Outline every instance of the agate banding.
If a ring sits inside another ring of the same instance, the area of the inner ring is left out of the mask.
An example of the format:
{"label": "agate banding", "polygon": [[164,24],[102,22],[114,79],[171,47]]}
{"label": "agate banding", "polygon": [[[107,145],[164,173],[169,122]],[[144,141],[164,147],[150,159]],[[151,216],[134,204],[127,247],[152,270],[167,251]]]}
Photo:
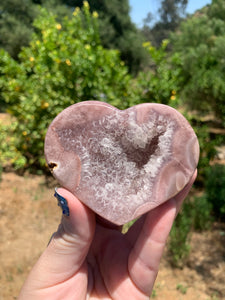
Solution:
{"label": "agate banding", "polygon": [[96,213],[110,222],[121,225],[156,207],[174,196],[184,188],[190,180],[197,166],[199,155],[199,147],[197,137],[187,120],[176,110],[166,105],[148,103],[135,106],[123,111],[103,102],[93,101],[86,101],[71,106],[61,112],[53,121],[49,127],[45,141],[45,154],[47,162],[54,176],[62,186],[70,191]]}

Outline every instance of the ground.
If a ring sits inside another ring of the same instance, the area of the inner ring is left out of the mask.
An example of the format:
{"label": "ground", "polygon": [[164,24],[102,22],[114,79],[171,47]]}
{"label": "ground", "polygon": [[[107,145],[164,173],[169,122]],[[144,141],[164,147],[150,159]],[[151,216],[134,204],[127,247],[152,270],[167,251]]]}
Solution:
{"label": "ground", "polygon": [[[53,196],[56,183],[54,180],[48,180],[43,176],[36,176],[28,174],[24,176],[20,176],[14,173],[3,173],[0,185],[1,192],[0,199],[0,279],[1,283],[0,288],[0,300],[9,300],[16,299],[20,289],[28,273],[39,256],[46,247],[51,236],[60,221],[61,213],[56,200]],[[152,298],[163,300],[212,300],[225,299],[225,225],[215,223],[211,231],[201,233],[193,232],[191,236],[191,251],[189,259],[186,266],[182,269],[178,269],[172,268],[169,262],[167,253],[165,252],[159,271]]]}

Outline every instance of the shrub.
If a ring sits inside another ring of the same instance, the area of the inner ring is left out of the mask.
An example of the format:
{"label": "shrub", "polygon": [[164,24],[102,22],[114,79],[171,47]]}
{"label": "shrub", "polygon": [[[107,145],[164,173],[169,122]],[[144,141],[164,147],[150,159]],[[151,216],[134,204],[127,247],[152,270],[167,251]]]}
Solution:
{"label": "shrub", "polygon": [[178,31],[171,35],[171,39],[173,47],[173,52],[180,56],[180,62],[175,63],[173,67],[181,69],[180,76],[180,87],[183,93],[184,99],[184,103],[189,105],[192,110],[197,109],[203,113],[214,113],[225,125],[225,87],[224,83],[225,79],[225,63],[223,50],[225,46],[225,2],[222,0],[214,0],[211,4],[187,19],[182,23]]}
{"label": "shrub", "polygon": [[55,17],[42,8],[40,16],[34,22],[36,32],[29,47],[23,49],[19,56],[19,64],[2,50],[0,57],[0,72],[3,76],[0,82],[0,87],[4,101],[8,104],[8,110],[18,121],[14,131],[17,137],[16,142],[16,149],[23,156],[24,167],[33,165],[44,166],[43,149],[44,138],[48,126],[54,117],[66,107],[77,102],[87,100],[103,100],[121,108],[128,108],[131,96],[129,87],[130,78],[117,50],[105,50],[100,43],[98,33],[98,22],[96,13],[90,14],[88,2],[84,0],[84,6],[81,10],[77,8],[73,14],[73,19],[65,18],[62,24],[57,23]]}
{"label": "shrub", "polygon": [[193,228],[196,230],[202,231],[205,230],[209,230],[212,224],[213,219],[212,215],[213,211],[213,207],[206,197],[205,193],[203,196],[199,197],[195,197],[193,202],[190,203],[190,208],[192,211],[192,215]]}
{"label": "shrub", "polygon": [[11,165],[14,165],[15,169],[18,169],[26,163],[26,160],[22,155],[16,148],[15,146],[18,142],[18,138],[14,133],[15,130],[17,126],[17,122],[12,120],[11,124],[6,124],[0,123],[0,130],[1,134],[0,135],[0,146],[1,144],[0,151],[0,161],[1,171],[5,168],[11,167]]}
{"label": "shrub", "polygon": [[183,267],[186,261],[189,254],[190,249],[189,240],[190,235],[189,234],[191,230],[192,226],[192,211],[189,209],[190,205],[188,201],[183,204],[183,205],[181,213],[179,213],[173,225],[172,229],[170,233],[170,236],[168,248],[171,258],[171,262],[174,266],[179,267]]}
{"label": "shrub", "polygon": [[20,80],[22,82],[24,78],[24,73],[22,69],[18,63],[10,57],[10,56],[7,52],[2,49],[0,49],[0,101],[0,111],[5,111],[5,110],[9,104],[10,103],[14,103],[18,101],[18,94],[19,84]]}
{"label": "shrub", "polygon": [[216,218],[220,220],[225,221],[225,166],[223,165],[216,164],[208,168],[208,172],[207,173],[205,187],[206,195],[208,202],[212,205],[214,214]]}
{"label": "shrub", "polygon": [[198,138],[200,149],[200,154],[198,166],[198,175],[196,183],[204,187],[204,183],[208,167],[210,163],[214,158],[217,152],[215,146],[219,145],[220,143],[220,139],[212,139],[210,136],[209,130],[208,126],[201,122],[198,117],[193,115],[193,114],[188,113],[186,116],[189,121],[192,125],[194,130],[195,131]]}
{"label": "shrub", "polygon": [[213,207],[204,194],[203,196],[199,197],[193,197],[195,199],[187,198],[184,203],[181,211],[178,215],[174,222],[170,235],[169,244],[169,252],[171,256],[171,262],[174,266],[179,267],[183,267],[187,260],[190,250],[190,246],[189,242],[191,230],[196,230],[201,231],[210,229],[213,219],[212,215]]}
{"label": "shrub", "polygon": [[168,40],[164,40],[159,48],[153,47],[149,41],[143,44],[147,51],[150,57],[151,63],[152,64],[150,70],[145,70],[144,72],[140,72],[135,82],[135,90],[139,97],[141,102],[150,102],[161,103],[169,105],[174,107],[177,106],[178,97],[177,93],[178,91],[179,73],[179,69],[177,67],[176,69],[172,67],[172,61],[178,59],[176,56],[170,57],[166,51],[168,46],[169,42]]}

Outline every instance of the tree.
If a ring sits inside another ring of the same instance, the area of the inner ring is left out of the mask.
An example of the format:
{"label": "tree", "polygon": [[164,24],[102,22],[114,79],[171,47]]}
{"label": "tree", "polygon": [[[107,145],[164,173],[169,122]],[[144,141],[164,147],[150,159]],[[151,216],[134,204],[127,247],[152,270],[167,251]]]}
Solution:
{"label": "tree", "polygon": [[142,30],[142,31],[147,38],[152,41],[152,43],[156,46],[160,46],[163,40],[168,38],[171,32],[175,31],[182,19],[185,15],[185,11],[188,1],[189,0],[162,0],[161,5],[158,11],[159,19],[159,21],[154,24],[152,28],[149,27],[149,24],[153,21],[151,13],[148,13],[148,14],[145,20],[145,24]]}
{"label": "tree", "polygon": [[[58,23],[54,16],[43,9],[41,15],[35,20],[34,24],[36,31],[29,46],[22,49],[18,61],[13,60],[4,50],[0,50],[0,89],[2,89],[2,98],[8,105],[8,111],[13,115],[17,122],[15,129],[15,136],[20,138],[16,142],[16,152],[20,154],[20,167],[35,165],[44,166],[43,149],[44,138],[48,126],[55,116],[65,108],[74,103],[86,100],[103,100],[122,109],[129,107],[132,97],[130,93],[131,79],[126,67],[120,59],[118,50],[104,49],[100,43],[98,29],[98,21],[96,13],[90,14],[88,2],[84,0],[84,8],[75,10],[72,18],[64,18],[62,23]],[[13,162],[18,165],[17,161]]]}
{"label": "tree", "polygon": [[38,6],[41,5],[45,7],[52,12],[57,15],[58,20],[60,20],[66,15],[71,14],[71,10],[70,10],[58,0],[41,1],[35,0],[1,0],[0,5],[0,47],[6,50],[12,57],[17,59],[18,53],[20,52],[21,48],[28,45],[31,39],[31,37],[34,31],[33,22],[39,13]]}
{"label": "tree", "polygon": [[162,24],[170,30],[174,31],[179,24],[181,19],[181,17],[185,15],[185,9],[188,2],[188,0],[163,0],[161,3],[161,7],[159,8],[160,20]]}
{"label": "tree", "polygon": [[173,47],[173,52],[180,58],[174,68],[180,68],[180,87],[183,92],[184,101],[188,104],[191,109],[197,109],[202,113],[214,112],[218,119],[223,121],[224,126],[225,124],[225,61],[224,57],[225,41],[225,2],[222,0],[213,0],[211,5],[205,7],[196,13],[181,24],[179,31],[171,36]]}
{"label": "tree", "polygon": [[164,40],[161,45],[161,46],[157,48],[152,46],[151,42],[147,42],[143,44],[149,54],[151,62],[151,69],[140,72],[136,78],[135,82],[133,84],[133,88],[139,96],[140,102],[151,102],[160,103],[176,107],[178,100],[177,96],[178,90],[179,74],[179,70],[173,68],[173,59],[170,54],[167,50],[169,44],[169,40]]}
{"label": "tree", "polygon": [[[121,58],[126,64],[131,72],[135,74],[138,72],[141,66],[145,64],[147,59],[147,55],[142,46],[143,40],[142,34],[136,27],[132,22],[129,13],[130,10],[128,0],[110,0],[112,1],[104,0],[90,0],[89,3],[91,11],[96,11],[99,15],[99,28],[102,45],[107,48],[112,49],[119,49],[121,53]],[[72,7],[81,7],[84,1],[80,0],[64,0],[63,3]]]}
{"label": "tree", "polygon": [[15,59],[22,46],[27,46],[30,40],[32,32],[33,32],[32,25],[33,20],[37,14],[36,8],[35,7],[30,0],[1,0],[0,7],[0,48],[3,48],[11,54]]}
{"label": "tree", "polygon": [[[126,63],[129,68],[130,72],[137,73],[141,67],[141,66],[146,64],[147,55],[142,47],[143,40],[142,35],[131,21],[129,14],[129,7],[128,0],[113,0],[109,1],[105,0],[90,0],[90,7],[92,12],[96,11],[99,15],[99,27],[101,39],[103,46],[109,49],[119,49],[121,53],[121,59]],[[2,48],[9,52],[15,59],[22,47],[28,45],[32,34],[34,31],[32,24],[34,19],[38,13],[38,5],[46,8],[57,16],[57,20],[60,21],[65,16],[71,17],[75,7],[82,7],[83,3],[83,0],[11,0],[2,0],[0,6],[0,48]]]}

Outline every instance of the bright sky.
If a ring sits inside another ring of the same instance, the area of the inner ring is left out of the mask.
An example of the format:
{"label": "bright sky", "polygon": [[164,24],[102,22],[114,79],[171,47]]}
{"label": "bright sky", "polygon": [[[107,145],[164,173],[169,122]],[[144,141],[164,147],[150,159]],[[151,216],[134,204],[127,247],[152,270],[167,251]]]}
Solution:
{"label": "bright sky", "polygon": [[[132,21],[141,27],[143,19],[146,17],[148,12],[150,12],[154,15],[157,11],[159,7],[160,1],[158,0],[129,0],[130,5],[131,9],[131,15]],[[211,0],[189,0],[188,3],[186,11],[190,14],[206,5],[211,3]]]}

